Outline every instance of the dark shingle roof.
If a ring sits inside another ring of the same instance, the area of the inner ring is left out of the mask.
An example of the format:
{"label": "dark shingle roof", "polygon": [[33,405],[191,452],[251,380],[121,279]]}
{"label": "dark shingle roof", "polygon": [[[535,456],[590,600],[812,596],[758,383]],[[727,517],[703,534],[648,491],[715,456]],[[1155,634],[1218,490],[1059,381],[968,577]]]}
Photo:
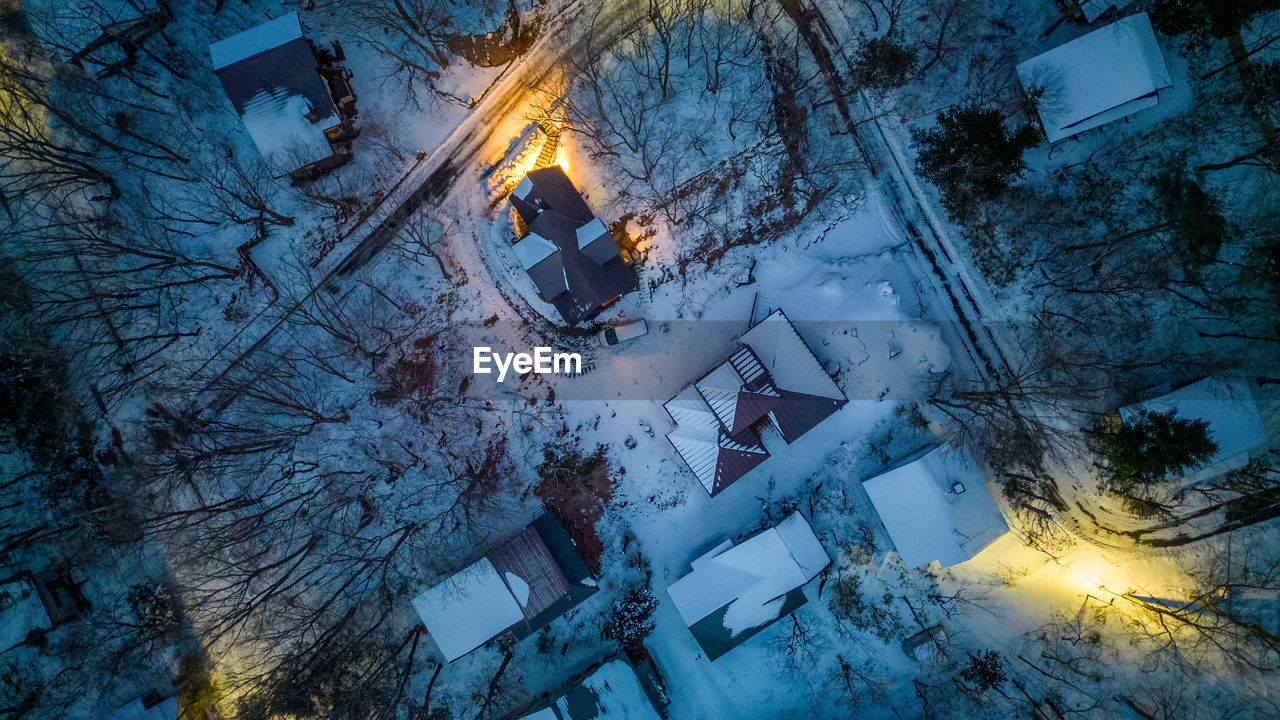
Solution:
{"label": "dark shingle roof", "polygon": [[637,287],[636,279],[622,259],[616,244],[607,230],[583,248],[579,248],[578,229],[595,221],[595,217],[562,170],[557,165],[530,172],[511,196],[511,203],[528,227],[528,232],[544,238],[556,246],[556,250],[528,270],[541,295],[555,306],[566,322],[573,324],[594,316],[605,305]]}
{"label": "dark shingle roof", "polygon": [[260,93],[282,90],[289,95],[302,95],[321,118],[337,112],[317,69],[317,62],[306,39],[299,37],[224,67],[216,69],[215,73],[221,82],[237,113],[243,115],[247,103]]}

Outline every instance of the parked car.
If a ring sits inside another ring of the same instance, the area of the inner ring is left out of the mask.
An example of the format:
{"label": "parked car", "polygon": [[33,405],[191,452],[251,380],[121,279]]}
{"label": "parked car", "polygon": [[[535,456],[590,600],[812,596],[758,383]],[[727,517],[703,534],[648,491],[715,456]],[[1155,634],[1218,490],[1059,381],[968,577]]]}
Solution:
{"label": "parked car", "polygon": [[648,327],[644,318],[608,327],[600,332],[596,338],[598,346],[613,346],[645,335],[648,331]]}

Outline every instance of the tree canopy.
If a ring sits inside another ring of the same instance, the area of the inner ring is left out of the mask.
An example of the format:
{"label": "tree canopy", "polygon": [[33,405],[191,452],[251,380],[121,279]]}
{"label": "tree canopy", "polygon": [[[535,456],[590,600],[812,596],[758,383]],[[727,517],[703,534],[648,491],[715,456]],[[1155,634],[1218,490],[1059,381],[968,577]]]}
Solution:
{"label": "tree canopy", "polygon": [[1109,461],[1109,488],[1115,491],[1128,494],[1139,492],[1165,481],[1170,475],[1183,472],[1200,466],[1217,452],[1218,446],[1210,437],[1207,421],[1176,417],[1176,411],[1158,412],[1141,410],[1136,417],[1126,421],[1113,431],[1102,431],[1101,455]]}
{"label": "tree canopy", "polygon": [[1226,38],[1236,33],[1254,15],[1262,12],[1280,9],[1280,0],[1157,0],[1153,7],[1154,25],[1162,32],[1173,35],[1190,34],[1199,37]]}
{"label": "tree canopy", "polygon": [[1222,213],[1222,204],[1217,196],[1205,190],[1199,182],[1179,171],[1165,171],[1155,177],[1153,184],[1155,210],[1173,232],[1175,239],[1175,248],[1184,263],[1191,265],[1199,265],[1215,260],[1222,242],[1233,233],[1231,225]]}
{"label": "tree canopy", "polygon": [[937,186],[942,194],[942,202],[955,219],[963,221],[971,217],[981,203],[995,199],[1007,189],[1011,181],[1019,177],[1024,170],[1023,151],[1037,144],[1036,132],[1027,124],[1011,132],[1005,127],[1004,118],[998,110],[987,110],[975,105],[953,107],[939,114],[936,127],[914,134],[919,149],[918,166],[921,173]]}
{"label": "tree canopy", "polygon": [[868,39],[859,47],[852,64],[855,79],[860,87],[882,90],[897,88],[903,86],[917,59],[917,53],[915,49],[899,43],[888,37]]}

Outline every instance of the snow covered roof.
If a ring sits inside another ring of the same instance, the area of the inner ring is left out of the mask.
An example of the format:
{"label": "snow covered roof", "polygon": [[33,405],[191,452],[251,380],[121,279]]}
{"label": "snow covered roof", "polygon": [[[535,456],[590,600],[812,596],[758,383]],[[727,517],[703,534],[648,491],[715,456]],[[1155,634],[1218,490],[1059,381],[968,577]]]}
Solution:
{"label": "snow covered roof", "polygon": [[518,720],[661,720],[632,667],[621,657],[606,662],[576,685],[545,707]]}
{"label": "snow covered roof", "polygon": [[727,360],[694,384],[700,394],[726,428],[733,428],[739,393],[743,387],[744,383],[742,378]]}
{"label": "snow covered roof", "polygon": [[296,11],[243,31],[209,46],[214,69],[217,70],[286,44],[303,38],[303,31],[299,17]]}
{"label": "snow covered roof", "polygon": [[523,619],[524,615],[516,598],[496,570],[489,558],[483,558],[426,591],[412,601],[415,610],[448,661],[452,661],[468,653]]}
{"label": "snow covered roof", "polygon": [[529,270],[557,251],[556,245],[550,241],[535,233],[530,233],[524,238],[518,241],[512,248],[523,268]]}
{"label": "snow covered roof", "polygon": [[544,514],[516,535],[491,549],[488,555],[421,594],[411,602],[424,625],[450,663],[502,633],[511,629],[519,639],[525,637],[596,592],[595,584],[564,529],[552,515]]}
{"label": "snow covered roof", "polygon": [[1224,375],[1204,379],[1182,387],[1166,395],[1119,409],[1122,420],[1129,422],[1142,410],[1161,413],[1173,410],[1179,418],[1203,420],[1207,422],[1210,437],[1218,446],[1218,452],[1202,466],[1182,477],[1184,484],[1199,482],[1246,465],[1249,459],[1249,451],[1268,443],[1268,436],[1246,379],[1236,375]]}
{"label": "snow covered roof", "polygon": [[24,576],[17,576],[0,584],[0,653],[24,641],[32,630],[53,628],[50,617],[33,584]]}
{"label": "snow covered roof", "polygon": [[1157,42],[1147,13],[1139,13],[1112,23],[1019,64],[1016,69],[1025,92],[1042,95],[1036,101],[1037,112],[1049,142],[1056,142],[1158,104],[1158,90],[1172,86],[1172,80]]}
{"label": "snow covered roof", "polygon": [[668,592],[682,618],[708,653],[714,659],[784,615],[803,601],[803,596],[791,595],[827,566],[830,560],[802,514],[796,512],[774,527],[763,531],[736,546],[726,541],[692,562],[692,571],[669,586]]}
{"label": "snow covered roof", "polygon": [[590,222],[577,228],[576,232],[576,236],[579,248],[584,248],[595,240],[608,232],[603,223],[597,218],[593,218]]}
{"label": "snow covered roof", "polygon": [[741,336],[740,341],[752,349],[778,388],[794,392],[843,401],[847,398],[823,368],[807,345],[781,310],[776,310]]}
{"label": "snow covered roof", "polygon": [[170,697],[151,705],[147,705],[147,695],[135,699],[121,708],[113,715],[112,720],[175,720],[178,716],[178,701],[176,697]]}
{"label": "snow covered roof", "polygon": [[863,485],[906,566],[917,567],[935,560],[945,567],[964,562],[1007,532],[1008,527],[968,449],[942,445],[912,457],[903,464],[864,481]]}
{"label": "snow covered roof", "polygon": [[664,405],[676,426],[667,437],[709,493],[714,496],[769,457],[753,425],[766,416],[786,442],[790,444],[845,405],[848,401],[826,372],[780,309],[739,337],[743,346]]}
{"label": "snow covered roof", "polygon": [[289,170],[295,170],[334,154],[324,131],[341,123],[328,89],[318,72],[316,59],[304,34],[297,13],[293,12],[210,45],[210,54],[216,74],[259,151],[269,161]]}
{"label": "snow covered roof", "polygon": [[268,159],[296,169],[334,154],[323,129],[337,124],[336,113],[322,118],[320,123],[313,124],[305,116],[313,111],[307,98],[280,90],[259,92],[246,105],[241,119],[259,151]]}

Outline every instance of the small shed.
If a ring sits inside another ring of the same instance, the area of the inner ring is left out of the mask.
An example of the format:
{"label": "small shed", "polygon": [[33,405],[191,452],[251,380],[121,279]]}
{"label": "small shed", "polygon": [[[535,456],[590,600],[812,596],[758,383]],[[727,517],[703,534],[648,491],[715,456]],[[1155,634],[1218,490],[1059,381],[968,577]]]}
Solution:
{"label": "small shed", "polygon": [[934,656],[939,646],[948,641],[948,635],[941,624],[935,624],[903,640],[902,645],[903,650],[908,656],[917,661],[924,661]]}
{"label": "small shed", "polygon": [[29,573],[24,573],[0,582],[0,653],[23,643],[33,632],[49,630],[53,627],[53,623],[45,606]]}

